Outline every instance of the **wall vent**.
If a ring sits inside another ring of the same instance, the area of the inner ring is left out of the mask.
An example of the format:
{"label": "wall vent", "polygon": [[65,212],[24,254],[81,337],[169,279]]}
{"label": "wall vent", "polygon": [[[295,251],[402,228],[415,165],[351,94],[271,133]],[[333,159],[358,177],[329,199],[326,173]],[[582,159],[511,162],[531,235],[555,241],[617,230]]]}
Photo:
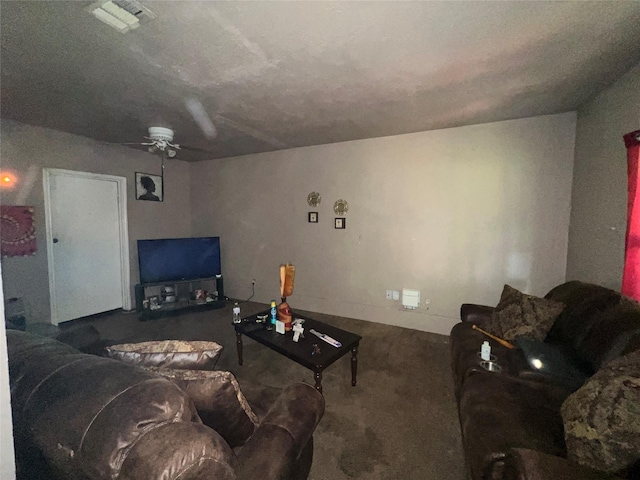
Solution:
{"label": "wall vent", "polygon": [[96,18],[122,33],[132,30],[152,19],[156,16],[139,2],[134,0],[102,0],[92,4],[87,8]]}

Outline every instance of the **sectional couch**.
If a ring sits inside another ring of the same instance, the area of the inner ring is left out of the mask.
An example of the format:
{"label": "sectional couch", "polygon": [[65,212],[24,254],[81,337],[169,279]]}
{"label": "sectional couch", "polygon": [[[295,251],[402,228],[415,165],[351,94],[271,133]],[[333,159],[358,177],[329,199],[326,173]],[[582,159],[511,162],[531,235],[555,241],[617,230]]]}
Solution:
{"label": "sectional couch", "polygon": [[[507,348],[473,327],[492,330],[500,309],[504,295],[497,307],[469,304],[461,305],[461,322],[452,329],[450,339],[452,369],[468,475],[472,480],[528,480],[640,478],[640,304],[616,292],[593,284],[573,281],[555,287],[541,300],[524,295],[522,306],[509,305],[511,313],[528,311],[534,318],[540,301],[547,301],[553,306],[561,305],[547,333],[539,339],[539,359],[527,357],[521,348]],[[480,364],[478,353],[483,342],[488,340],[501,370],[497,373],[485,370]],[[543,365],[551,358],[557,365]]]}
{"label": "sectional couch", "polygon": [[[239,437],[237,429],[231,428],[221,434],[202,421],[208,417],[216,421],[228,416],[229,409],[216,415],[210,401],[213,382],[226,381],[222,388],[215,388],[218,396],[231,391],[230,400],[245,398],[235,389],[235,379],[228,373],[208,372],[183,375],[176,381],[156,372],[112,359],[81,353],[70,346],[51,339],[15,330],[7,330],[7,337],[13,421],[18,479],[181,479],[303,479],[308,476],[313,452],[312,434],[324,411],[324,398],[313,387],[301,383],[292,385],[283,390],[264,415],[250,414],[252,422],[243,421],[249,432]],[[196,402],[189,395],[190,389],[201,395]],[[202,404],[208,411],[198,411]]]}

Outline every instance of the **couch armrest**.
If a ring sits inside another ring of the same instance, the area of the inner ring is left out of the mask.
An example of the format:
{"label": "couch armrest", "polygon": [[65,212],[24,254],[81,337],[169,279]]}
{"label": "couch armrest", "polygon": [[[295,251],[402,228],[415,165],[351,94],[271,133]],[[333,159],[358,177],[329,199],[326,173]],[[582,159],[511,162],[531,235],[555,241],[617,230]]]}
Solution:
{"label": "couch armrest", "polygon": [[620,478],[603,472],[584,467],[563,458],[528,449],[513,449],[506,455],[503,480],[555,480],[559,479],[566,480],[621,480]]}
{"label": "couch armrest", "polygon": [[162,479],[196,480],[207,478],[226,480],[236,480],[235,472],[236,460],[234,454],[224,439],[216,432],[205,425],[192,422],[172,422],[155,428],[143,435],[128,453],[117,478],[121,480]]}
{"label": "couch armrest", "polygon": [[489,320],[494,310],[494,307],[487,306],[483,305],[471,304],[465,304],[467,303],[461,305],[460,312],[460,317],[463,322],[476,323],[480,323]]}
{"label": "couch armrest", "polygon": [[265,480],[290,478],[297,469],[297,460],[311,439],[313,433],[324,412],[325,404],[323,396],[314,387],[301,383],[289,386],[285,389],[275,402],[260,425],[242,448],[238,455],[239,467],[237,471],[239,480],[259,478]]}

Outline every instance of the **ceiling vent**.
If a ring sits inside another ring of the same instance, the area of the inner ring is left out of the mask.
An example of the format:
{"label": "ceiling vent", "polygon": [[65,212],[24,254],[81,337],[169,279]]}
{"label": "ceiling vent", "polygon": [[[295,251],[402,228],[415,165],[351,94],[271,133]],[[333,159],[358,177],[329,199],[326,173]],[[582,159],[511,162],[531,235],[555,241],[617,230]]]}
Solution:
{"label": "ceiling vent", "polygon": [[103,0],[89,5],[88,10],[98,19],[122,33],[132,30],[156,17],[151,11],[135,0],[111,0],[105,1]]}

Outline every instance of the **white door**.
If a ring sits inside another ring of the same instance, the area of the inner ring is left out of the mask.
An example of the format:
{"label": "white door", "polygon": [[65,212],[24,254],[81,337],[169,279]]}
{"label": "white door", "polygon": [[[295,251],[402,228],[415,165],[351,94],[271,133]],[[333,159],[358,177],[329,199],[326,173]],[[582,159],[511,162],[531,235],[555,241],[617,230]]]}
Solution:
{"label": "white door", "polygon": [[44,169],[44,177],[48,256],[52,320],[53,324],[119,308],[130,309],[128,247],[126,213],[126,178],[54,169]]}

